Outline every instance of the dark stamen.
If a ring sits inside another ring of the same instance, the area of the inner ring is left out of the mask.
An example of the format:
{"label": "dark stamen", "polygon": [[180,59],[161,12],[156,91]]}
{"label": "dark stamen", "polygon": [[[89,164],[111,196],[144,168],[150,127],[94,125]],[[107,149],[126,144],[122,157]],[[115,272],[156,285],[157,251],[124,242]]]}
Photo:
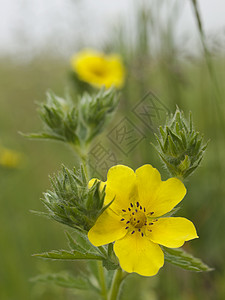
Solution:
{"label": "dark stamen", "polygon": [[127,221],[126,224],[130,223],[130,221]]}
{"label": "dark stamen", "polygon": [[155,212],[150,212],[151,215],[155,214],[153,213]]}
{"label": "dark stamen", "polygon": [[128,226],[124,228],[126,229],[130,228],[128,227]]}
{"label": "dark stamen", "polygon": [[142,237],[144,236],[143,232],[141,233]]}
{"label": "dark stamen", "polygon": [[134,234],[136,232],[134,231],[133,230],[131,234]]}
{"label": "dark stamen", "polygon": [[124,221],[126,219],[122,218],[120,221]]}
{"label": "dark stamen", "polygon": [[134,221],[136,221],[136,218],[134,218]]}
{"label": "dark stamen", "polygon": [[140,210],[142,210],[142,206],[140,206]]}
{"label": "dark stamen", "polygon": [[126,210],[124,209],[121,210],[124,212],[126,212]]}
{"label": "dark stamen", "polygon": [[135,209],[136,212],[139,212],[137,211],[139,210]]}
{"label": "dark stamen", "polygon": [[146,212],[145,206],[144,208],[144,212]]}
{"label": "dark stamen", "polygon": [[129,211],[132,211],[130,210],[132,209],[128,208]]}
{"label": "dark stamen", "polygon": [[153,223],[149,223],[149,225],[153,225]]}
{"label": "dark stamen", "polygon": [[134,212],[131,214],[134,215]]}
{"label": "dark stamen", "polygon": [[137,207],[139,206],[139,202],[136,203]]}
{"label": "dark stamen", "polygon": [[139,220],[136,222],[139,223],[141,221]]}
{"label": "dark stamen", "polygon": [[134,204],[130,203],[130,206],[133,207],[133,205]]}
{"label": "dark stamen", "polygon": [[141,230],[139,227],[138,231],[140,232]]}

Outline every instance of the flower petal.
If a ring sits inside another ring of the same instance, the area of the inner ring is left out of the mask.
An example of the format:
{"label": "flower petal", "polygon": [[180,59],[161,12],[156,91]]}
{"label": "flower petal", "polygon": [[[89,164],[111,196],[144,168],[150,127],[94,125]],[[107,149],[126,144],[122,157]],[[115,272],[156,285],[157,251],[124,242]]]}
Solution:
{"label": "flower petal", "polygon": [[175,178],[171,178],[166,181],[161,181],[161,177],[159,172],[154,168],[150,165],[145,165],[136,170],[137,178],[138,192],[141,204],[146,208],[147,212],[154,212],[154,217],[162,216],[164,214],[168,212],[178,204],[182,200],[186,193],[186,189],[183,183],[179,179]]}
{"label": "flower petal", "polygon": [[121,221],[121,216],[116,215],[109,207],[107,210],[106,210],[100,215],[95,224],[89,231],[88,233],[88,237],[91,243],[95,246],[99,246],[107,244],[113,242],[118,239],[122,238],[128,232],[125,228],[125,224]]}
{"label": "flower petal", "polygon": [[159,189],[158,189],[156,197],[154,202],[152,206],[151,204],[151,209],[155,212],[154,217],[157,216],[161,216],[170,211],[183,199],[186,193],[186,189],[184,185],[179,179],[175,178],[171,178],[167,180],[162,182]]}
{"label": "flower petal", "polygon": [[162,182],[161,180],[161,176],[157,169],[152,167],[151,165],[146,164],[136,170],[137,182],[138,189],[139,199],[141,203],[146,209],[147,210],[151,207],[154,202],[157,192]]}
{"label": "flower petal", "polygon": [[122,269],[130,273],[135,272],[141,275],[146,276],[151,276],[155,275],[158,271],[164,264],[164,255],[159,245],[156,244],[147,239],[145,236],[143,238],[137,231],[133,234],[129,233],[123,238],[115,242],[114,246],[114,250],[119,260]]}
{"label": "flower petal", "polygon": [[126,166],[121,165],[117,165],[109,169],[107,177],[106,188],[105,204],[107,204],[115,198],[113,202],[110,207],[112,210],[119,211],[123,210],[121,209],[126,209],[129,205],[129,203],[135,188],[135,183],[136,177],[134,171],[130,168]]}
{"label": "flower petal", "polygon": [[170,248],[176,248],[181,247],[184,243],[186,241],[193,239],[198,238],[194,224],[192,222],[185,218],[177,217],[170,217],[168,218],[161,218],[150,227],[152,231],[149,236],[149,239],[155,243],[157,243]]}

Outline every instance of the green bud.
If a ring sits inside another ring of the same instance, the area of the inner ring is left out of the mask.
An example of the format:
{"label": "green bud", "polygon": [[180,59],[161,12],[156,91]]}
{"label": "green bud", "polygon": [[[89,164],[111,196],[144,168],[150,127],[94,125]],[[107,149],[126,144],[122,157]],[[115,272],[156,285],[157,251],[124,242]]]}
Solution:
{"label": "green bud", "polygon": [[44,139],[52,139],[69,143],[71,145],[82,148],[92,141],[98,134],[100,134],[110,119],[118,104],[118,93],[112,88],[107,90],[101,89],[97,94],[91,95],[85,92],[78,100],[73,102],[68,96],[64,99],[57,96],[52,92],[47,93],[47,98],[46,103],[39,104],[39,113],[44,125],[44,131],[40,133],[27,135],[26,137]]}
{"label": "green bud", "polygon": [[105,126],[109,121],[115,110],[118,104],[118,93],[112,88],[107,90],[102,89],[95,95],[91,96],[91,95],[85,92],[79,101],[79,111],[81,116],[79,125],[80,125],[79,135],[81,140],[83,140],[86,142],[90,142],[94,137],[102,132]]}
{"label": "green bud", "polygon": [[71,227],[88,231],[94,224],[98,217],[111,203],[108,205],[103,207],[105,193],[104,189],[100,191],[99,187],[100,183],[96,181],[92,187],[88,189],[88,182],[83,167],[78,170],[70,170],[64,167],[61,172],[51,178],[52,190],[45,192],[42,201],[48,210],[47,216],[59,222],[67,225]]}
{"label": "green bud", "polygon": [[190,111],[189,119],[189,123],[185,118],[183,112],[177,108],[175,114],[170,116],[167,120],[164,129],[160,126],[158,135],[155,135],[158,142],[158,147],[156,147],[157,152],[167,168],[171,175],[179,178],[183,179],[192,174],[196,169],[199,165],[203,157],[205,151],[207,147],[208,143],[203,144],[203,136],[199,137],[199,132],[196,132],[193,127],[192,115]]}

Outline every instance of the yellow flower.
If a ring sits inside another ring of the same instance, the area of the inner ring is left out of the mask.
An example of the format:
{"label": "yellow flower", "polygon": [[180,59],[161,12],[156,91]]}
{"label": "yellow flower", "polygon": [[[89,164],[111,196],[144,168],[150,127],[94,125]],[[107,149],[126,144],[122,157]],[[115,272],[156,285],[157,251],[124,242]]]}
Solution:
{"label": "yellow flower", "polygon": [[19,166],[21,162],[21,154],[15,151],[11,150],[8,149],[0,146],[0,166],[7,168],[15,168]]}
{"label": "yellow flower", "polygon": [[104,86],[107,88],[114,86],[118,88],[122,87],[124,83],[125,71],[122,61],[119,55],[115,54],[108,55],[92,50],[86,49],[74,55],[71,60],[72,67],[77,74],[79,79],[88,83],[98,88]]}
{"label": "yellow flower", "polygon": [[164,254],[159,244],[171,248],[181,247],[184,242],[198,237],[194,226],[192,222],[184,218],[178,217],[161,217],[165,214],[170,211],[182,200],[186,193],[185,187],[179,179],[175,178],[171,178],[165,181],[161,181],[160,173],[150,165],[145,165],[134,171],[128,167],[121,165],[117,165],[110,169],[107,176],[106,189],[105,204],[110,202],[115,196],[115,199],[108,209],[102,213],[88,233],[88,237],[92,244],[96,246],[104,245],[115,241],[114,248],[115,253],[119,260],[122,269],[128,272],[135,272],[144,276],[150,276],[155,275],[164,263]]}

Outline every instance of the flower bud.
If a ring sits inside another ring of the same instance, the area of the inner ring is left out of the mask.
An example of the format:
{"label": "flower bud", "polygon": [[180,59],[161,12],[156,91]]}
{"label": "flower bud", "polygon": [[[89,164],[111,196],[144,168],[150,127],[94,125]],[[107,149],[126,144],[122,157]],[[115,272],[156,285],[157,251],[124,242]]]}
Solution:
{"label": "flower bud", "polygon": [[164,128],[160,127],[159,130],[159,134],[155,135],[157,139],[158,143],[158,147],[156,149],[160,157],[164,163],[171,175],[183,179],[192,174],[196,169],[199,165],[203,157],[205,151],[207,147],[208,143],[204,144],[203,141],[203,136],[199,136],[199,132],[196,132],[193,127],[192,115],[190,111],[189,119],[189,123],[185,118],[183,112],[177,108],[175,114],[169,117]]}
{"label": "flower bud", "polygon": [[96,181],[91,188],[88,188],[88,182],[82,166],[79,170],[70,170],[64,167],[63,167],[62,171],[57,175],[51,178],[52,190],[45,193],[42,201],[48,210],[48,217],[74,228],[81,229],[87,231],[93,226],[96,220],[106,207],[103,208],[105,189],[99,189],[100,183]]}

